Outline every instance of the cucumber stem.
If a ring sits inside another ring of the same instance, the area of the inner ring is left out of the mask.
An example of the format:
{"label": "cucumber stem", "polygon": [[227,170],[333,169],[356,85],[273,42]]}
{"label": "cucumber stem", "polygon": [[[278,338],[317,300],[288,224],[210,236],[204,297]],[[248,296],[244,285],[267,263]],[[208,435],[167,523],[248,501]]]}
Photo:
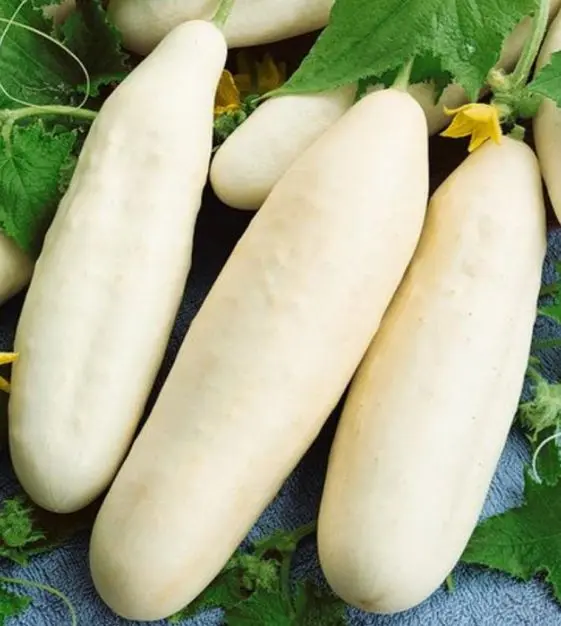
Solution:
{"label": "cucumber stem", "polygon": [[[284,555],[281,563],[280,572],[280,578],[281,590],[285,598],[289,599],[291,596],[291,590],[290,577],[293,553]],[[294,613],[294,607],[291,605],[292,612]]]}
{"label": "cucumber stem", "polygon": [[550,0],[541,0],[539,7],[534,17],[532,33],[525,45],[521,56],[515,69],[509,78],[509,85],[512,90],[523,86],[527,81],[534,63],[538,55],[541,45],[546,33],[549,19]]}
{"label": "cucumber stem", "polygon": [[32,117],[53,115],[56,116],[65,116],[88,121],[92,121],[97,117],[97,112],[92,110],[82,108],[60,105],[46,105],[42,106],[34,106],[24,107],[17,109],[10,109],[0,110],[0,125],[2,138],[6,146],[10,149],[12,132],[15,123],[19,120]]}
{"label": "cucumber stem", "polygon": [[405,91],[408,89],[411,76],[412,68],[413,68],[414,58],[411,58],[401,69],[398,74],[393,84],[393,88],[399,89]]}
{"label": "cucumber stem", "polygon": [[234,4],[235,0],[221,0],[217,10],[213,18],[212,17],[212,22],[218,27],[222,29],[224,26],[230,14]]}
{"label": "cucumber stem", "polygon": [[45,115],[64,116],[71,117],[88,121],[92,121],[97,117],[97,112],[92,110],[82,108],[60,105],[46,105],[42,106],[34,106],[24,107],[17,109],[11,109],[0,110],[0,122],[1,136],[6,149],[10,152],[13,127],[18,120]]}
{"label": "cucumber stem", "polygon": [[44,591],[58,598],[66,605],[71,617],[71,626],[78,626],[78,621],[76,612],[68,597],[63,593],[54,587],[25,579],[0,576],[0,583],[11,585],[15,585],[37,589],[41,591]]}
{"label": "cucumber stem", "polygon": [[40,105],[36,106],[24,107],[17,109],[3,111],[0,120],[4,117],[7,123],[13,123],[21,119],[45,115],[64,116],[85,120],[92,121],[96,118],[98,112],[87,109],[62,105]]}

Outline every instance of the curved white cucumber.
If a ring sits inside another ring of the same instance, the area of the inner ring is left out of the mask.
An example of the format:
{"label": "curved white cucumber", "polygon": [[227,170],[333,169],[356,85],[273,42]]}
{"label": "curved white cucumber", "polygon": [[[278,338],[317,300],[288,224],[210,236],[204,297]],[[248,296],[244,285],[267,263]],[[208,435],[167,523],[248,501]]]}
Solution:
{"label": "curved white cucumber", "polygon": [[321,566],[333,590],[348,603],[375,613],[395,613],[415,606],[436,590],[457,563],[476,524],[518,404],[528,360],[546,246],[545,211],[538,163],[532,151],[524,143],[505,138],[500,146],[489,142],[474,153],[445,181],[432,198],[421,240],[411,265],[352,384],[332,448],[319,518],[318,541]]}
{"label": "curved white cucumber", "polygon": [[[224,27],[224,31],[229,47],[245,47],[273,42],[303,34],[324,27],[327,23],[334,0],[236,0],[231,13]],[[169,31],[180,23],[194,19],[210,19],[218,7],[220,0],[110,0],[108,11],[110,18],[122,34],[125,46],[138,54],[148,54]]]}
{"label": "curved white cucumber", "polygon": [[59,512],[73,512],[95,499],[110,483],[130,444],[161,361],[184,288],[190,264],[193,231],[207,174],[212,142],[212,111],[216,87],[226,58],[226,46],[221,32],[209,22],[193,22],[179,26],[108,98],[90,130],[69,189],[61,203],[40,255],[17,329],[15,346],[20,356],[13,369],[13,384],[9,408],[10,448],[16,475],[32,499],[44,508]]}

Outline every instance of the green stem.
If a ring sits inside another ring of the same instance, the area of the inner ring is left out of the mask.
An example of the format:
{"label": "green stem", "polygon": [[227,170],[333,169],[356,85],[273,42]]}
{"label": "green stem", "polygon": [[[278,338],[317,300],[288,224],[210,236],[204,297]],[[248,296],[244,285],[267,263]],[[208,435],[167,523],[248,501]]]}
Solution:
{"label": "green stem", "polygon": [[453,593],[456,589],[456,583],[453,572],[452,574],[451,572],[447,577],[445,581],[446,588],[449,593]]}
{"label": "green stem", "polygon": [[60,599],[67,607],[71,617],[71,626],[78,626],[78,621],[76,611],[67,596],[58,590],[51,586],[24,579],[0,576],[0,583],[11,585],[16,585],[33,588],[46,592]]}
{"label": "green stem", "polygon": [[559,321],[555,316],[551,315],[543,310],[544,309],[538,309],[538,315],[544,317],[553,321],[557,323],[559,323]]}
{"label": "green stem", "polygon": [[315,533],[317,529],[317,522],[313,521],[296,529],[293,533],[292,536],[295,542],[295,543],[299,543],[305,538],[309,535],[311,535]]}
{"label": "green stem", "polygon": [[398,74],[393,84],[394,88],[406,91],[408,88],[414,61],[414,58],[411,58],[403,67]]}
{"label": "green stem", "polygon": [[561,338],[556,339],[537,340],[532,343],[532,350],[544,350],[557,348],[561,346]]}
{"label": "green stem", "polygon": [[508,134],[508,136],[512,139],[523,142],[525,138],[525,134],[526,132],[524,127],[516,123]]}
{"label": "green stem", "polygon": [[234,4],[235,0],[221,0],[220,4],[213,18],[212,17],[212,21],[218,28],[223,28],[230,14]]}
{"label": "green stem", "polygon": [[515,69],[509,78],[510,88],[515,89],[523,86],[527,81],[532,67],[535,61],[546,33],[549,19],[550,0],[541,0],[540,5],[534,17],[532,34],[525,44],[522,54]]}
{"label": "green stem", "polygon": [[284,555],[281,563],[280,574],[281,591],[286,599],[291,598],[291,593],[290,576],[292,560],[293,553],[289,553]]}
{"label": "green stem", "polygon": [[[292,551],[283,555],[280,571],[281,590],[287,600],[292,598],[291,590],[290,577],[293,555],[294,557],[294,552]],[[314,521],[295,529],[291,534],[295,546],[308,536],[316,532],[318,522]],[[290,603],[293,618],[295,617],[296,611],[292,601]]]}
{"label": "green stem", "polygon": [[65,116],[88,121],[93,121],[96,117],[98,113],[95,111],[83,108],[59,105],[46,105],[42,106],[32,106],[9,110],[11,109],[0,110],[0,127],[2,130],[2,138],[6,147],[10,150],[12,132],[14,124],[20,120],[32,117],[53,115],[56,116]]}
{"label": "green stem", "polygon": [[57,116],[64,116],[91,121],[96,118],[98,112],[89,109],[58,105],[46,105],[42,106],[24,107],[22,108],[2,111],[1,114],[7,123],[13,123],[21,119],[38,116],[46,116],[50,115]]}

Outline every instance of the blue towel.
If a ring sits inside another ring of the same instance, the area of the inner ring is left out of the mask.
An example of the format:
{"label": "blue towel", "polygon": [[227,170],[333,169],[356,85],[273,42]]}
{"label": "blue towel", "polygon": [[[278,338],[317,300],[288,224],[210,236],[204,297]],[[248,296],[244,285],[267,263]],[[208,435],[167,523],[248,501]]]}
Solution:
{"label": "blue towel", "polygon": [[[352,626],[561,626],[561,608],[554,600],[548,587],[538,580],[523,584],[503,574],[460,565],[456,571],[457,589],[453,594],[441,589],[417,608],[393,617],[367,615],[359,611],[348,610]],[[81,626],[114,626],[140,624],[120,619],[112,614],[96,596],[88,571],[88,538],[84,535],[75,538],[63,547],[53,552],[33,559],[32,564],[24,569],[0,563],[4,575],[25,577],[34,581],[50,584],[63,591],[77,607]],[[234,212],[218,215],[213,208],[203,212],[197,231],[196,254],[183,305],[156,389],[166,374],[189,323],[236,240],[246,225],[248,218]],[[253,538],[269,533],[277,528],[292,528],[316,518],[329,448],[335,425],[334,416],[274,501],[264,513],[249,536]],[[483,516],[497,513],[520,503],[522,492],[522,465],[528,458],[528,451],[521,435],[514,428],[504,452],[484,509]],[[23,617],[10,622],[10,626],[62,626],[70,622],[64,606],[48,594],[30,592],[35,601]],[[20,297],[0,310],[0,349],[11,348],[14,322],[21,304]],[[311,540],[301,548],[296,559],[296,566],[300,573],[320,577],[315,546]],[[0,500],[18,490],[5,452],[0,454]],[[545,281],[552,279],[552,261],[561,258],[561,230],[550,235],[549,257],[545,270]],[[219,626],[220,612],[212,611],[185,622],[185,626]],[[549,373],[556,378],[561,377],[561,360],[554,353],[547,362]],[[547,322],[540,321],[535,332],[538,336],[551,331]]]}

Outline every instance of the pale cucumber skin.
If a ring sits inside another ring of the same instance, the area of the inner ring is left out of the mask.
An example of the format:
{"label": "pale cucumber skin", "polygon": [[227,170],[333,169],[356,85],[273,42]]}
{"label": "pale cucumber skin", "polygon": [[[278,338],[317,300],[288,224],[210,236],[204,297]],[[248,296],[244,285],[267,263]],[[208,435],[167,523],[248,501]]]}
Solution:
{"label": "pale cucumber skin", "polygon": [[33,261],[29,255],[22,251],[16,243],[4,234],[0,233],[0,306],[8,300],[21,291],[30,281],[33,271]]}
{"label": "pale cucumber skin", "polygon": [[529,146],[505,137],[500,147],[489,141],[470,156],[443,184],[432,198],[421,240],[410,267],[352,383],[332,447],[319,517],[318,543],[321,566],[332,589],[347,602],[366,611],[392,614],[412,608],[434,592],[456,565],[475,526],[517,408],[528,361],[546,246],[545,209],[538,162]]}
{"label": "pale cucumber skin", "polygon": [[215,26],[203,21],[181,25],[116,89],[103,106],[88,135],[68,192],[61,202],[39,258],[16,331],[15,348],[21,355],[13,368],[13,382],[9,408],[10,450],[15,471],[24,489],[37,504],[54,512],[69,513],[88,505],[109,485],[128,449],[162,359],[184,288],[191,261],[192,238],[211,155],[214,94],[228,53],[223,36]]}
{"label": "pale cucumber skin", "polygon": [[[561,111],[555,102],[546,98],[543,102],[537,115],[534,119],[534,138],[537,152],[542,172],[556,217],[561,223]],[[561,50],[561,12],[551,25],[543,45],[537,63],[537,72],[549,62],[553,53]]]}
{"label": "pale cucumber skin", "polygon": [[[260,45],[290,38],[322,28],[327,24],[334,0],[253,0],[237,0],[224,27],[224,33],[230,48]],[[211,19],[219,5],[219,0],[110,0],[108,10],[109,17],[121,32],[125,46],[134,52],[144,55],[149,54],[155,46],[172,28],[185,21],[195,19]]]}
{"label": "pale cucumber skin", "polygon": [[164,618],[192,601],[219,572],[320,431],[354,373],[404,273],[418,241],[428,200],[428,143],[425,118],[419,105],[405,92],[390,90],[368,96],[336,123],[294,163],[275,188],[238,243],[191,326],[156,405],[105,499],[93,531],[90,550],[91,571],[97,590],[111,608],[125,618],[140,620]]}

